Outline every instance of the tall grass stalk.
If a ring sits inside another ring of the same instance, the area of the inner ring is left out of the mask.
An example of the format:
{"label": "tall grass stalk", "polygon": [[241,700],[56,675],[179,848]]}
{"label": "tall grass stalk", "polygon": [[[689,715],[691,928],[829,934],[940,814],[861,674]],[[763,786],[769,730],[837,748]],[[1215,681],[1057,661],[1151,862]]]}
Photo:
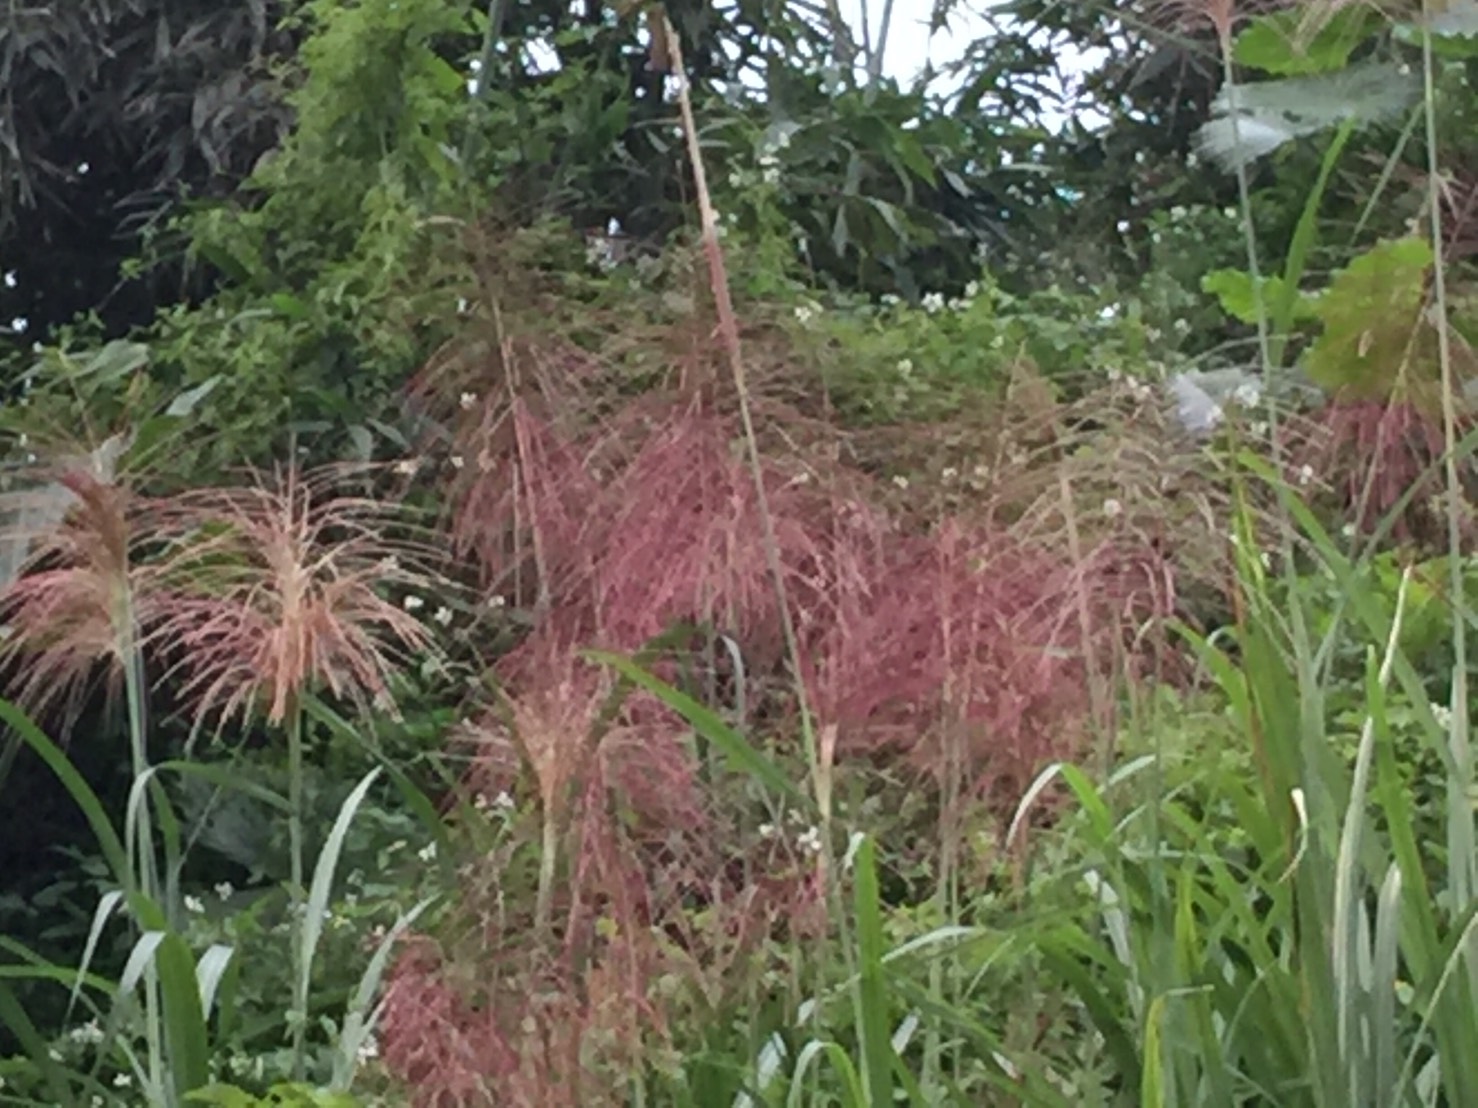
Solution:
{"label": "tall grass stalk", "polygon": [[[1050,769],[1074,794],[1091,867],[1086,876],[1097,917],[1046,926],[1034,940],[1050,972],[1080,999],[1140,1103],[1223,1105],[1257,1102],[1338,1108],[1471,1103],[1478,1094],[1478,1014],[1467,955],[1476,913],[1456,896],[1473,864],[1472,852],[1450,855],[1445,872],[1431,872],[1412,830],[1413,814],[1392,746],[1389,709],[1394,697],[1407,698],[1444,748],[1447,737],[1429,711],[1421,681],[1399,646],[1407,592],[1403,582],[1394,616],[1355,596],[1352,623],[1337,619],[1318,643],[1303,632],[1313,584],[1297,578],[1287,596],[1277,592],[1249,540],[1237,550],[1244,618],[1234,631],[1235,652],[1185,631],[1254,749],[1254,774],[1207,770],[1194,793],[1163,785],[1170,775],[1153,755],[1097,786],[1073,766]],[[1368,640],[1364,709],[1353,765],[1347,766],[1329,742],[1329,640],[1354,633]],[[1279,486],[1286,510],[1325,574],[1353,586],[1357,570],[1292,492]],[[1447,818],[1472,821],[1471,803],[1465,798]],[[1229,850],[1228,810],[1245,844]],[[1040,780],[1024,801],[1016,823],[1045,788]],[[1250,540],[1245,514],[1238,531]]]}
{"label": "tall grass stalk", "polygon": [[766,562],[773,586],[786,654],[792,674],[802,740],[823,844],[816,862],[834,922],[844,931],[840,945],[844,959],[850,963],[851,949],[845,938],[845,918],[831,856],[836,841],[833,819],[835,729],[818,736],[805,682],[801,652],[764,478],[764,467],[754,421],[737,315],[734,308],[719,232],[718,217],[707,182],[706,167],[679,37],[663,11],[659,16],[677,78],[677,96],[684,137],[694,182],[703,243],[717,318],[719,338],[729,367],[742,426],[746,456],[754,489]]}

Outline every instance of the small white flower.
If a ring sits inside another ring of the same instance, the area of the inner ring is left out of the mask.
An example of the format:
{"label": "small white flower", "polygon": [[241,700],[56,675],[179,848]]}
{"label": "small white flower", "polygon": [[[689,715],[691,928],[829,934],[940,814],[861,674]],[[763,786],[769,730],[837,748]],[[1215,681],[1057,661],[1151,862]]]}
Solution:
{"label": "small white flower", "polygon": [[1256,383],[1248,382],[1237,387],[1233,393],[1233,399],[1240,407],[1249,408],[1256,406],[1261,399],[1261,389]]}
{"label": "small white flower", "polygon": [[799,849],[812,853],[820,853],[822,845],[819,829],[814,826],[809,827],[797,837],[796,844]]}
{"label": "small white flower", "polygon": [[449,626],[453,619],[453,614],[449,608],[445,606],[439,606],[432,618],[438,624],[443,627]]}
{"label": "small white flower", "polygon": [[427,844],[417,852],[418,859],[424,863],[429,863],[435,860],[437,853],[437,849],[435,841]]}
{"label": "small white flower", "polygon": [[910,358],[905,358],[898,361],[896,368],[898,373],[903,376],[908,376],[913,372],[914,364]]}
{"label": "small white flower", "polygon": [[495,594],[488,599],[487,604],[488,607],[495,610],[503,609],[506,605],[506,598],[500,594]]}
{"label": "small white flower", "polygon": [[396,474],[406,476],[413,476],[417,471],[419,467],[419,459],[409,458],[400,460],[395,464],[394,469]]}
{"label": "small white flower", "polygon": [[924,294],[921,300],[921,306],[927,313],[934,314],[941,310],[945,307],[945,298],[943,294],[938,292],[930,292]]}
{"label": "small white flower", "polygon": [[905,491],[909,486],[909,482],[907,477],[900,474],[893,477],[893,484],[898,488]]}
{"label": "small white flower", "polygon": [[772,823],[766,822],[759,825],[758,832],[762,838],[769,839],[773,837],[775,833],[775,827]]}
{"label": "small white flower", "polygon": [[462,410],[467,411],[472,409],[475,405],[477,401],[477,393],[470,391],[465,391],[460,395],[459,404]]}
{"label": "small white flower", "polygon": [[455,454],[450,456],[449,461],[453,469],[460,470],[464,467],[464,459],[462,455]]}
{"label": "small white flower", "polygon": [[202,900],[198,897],[188,895],[183,898],[183,903],[186,910],[192,913],[199,914],[204,912],[204,905]]}
{"label": "small white flower", "polygon": [[1299,485],[1306,486],[1311,483],[1314,477],[1314,471],[1312,466],[1306,464],[1300,467],[1297,478]]}
{"label": "small white flower", "polygon": [[377,1042],[373,1036],[366,1036],[356,1052],[357,1059],[360,1064],[365,1064],[377,1058],[379,1054]]}
{"label": "small white flower", "polygon": [[882,295],[880,299],[881,304],[885,307],[895,307],[901,303],[901,299],[897,294],[888,293]]}
{"label": "small white flower", "polygon": [[1434,702],[1428,705],[1439,727],[1446,731],[1450,731],[1452,726],[1453,714],[1449,707]]}
{"label": "small white flower", "polygon": [[1355,529],[1353,524],[1347,523],[1341,527],[1341,536],[1346,539],[1352,539],[1355,535]]}
{"label": "small white flower", "polygon": [[941,474],[942,480],[947,483],[951,482],[959,476],[957,468],[951,466],[944,468]]}
{"label": "small white flower", "polygon": [[228,882],[221,882],[214,885],[214,890],[219,899],[223,900],[228,900],[234,893],[234,887]]}
{"label": "small white flower", "polygon": [[795,307],[794,312],[795,317],[802,325],[807,324],[815,317],[816,313],[815,308],[807,304],[800,304]]}
{"label": "small white flower", "polygon": [[90,1044],[95,1044],[102,1041],[104,1034],[96,1020],[92,1020],[72,1029],[68,1034],[68,1038],[77,1043]]}
{"label": "small white flower", "polygon": [[464,297],[458,297],[456,310],[459,315],[462,315],[466,314],[469,308],[469,301]]}
{"label": "small white flower", "polygon": [[492,802],[495,808],[505,813],[509,813],[513,811],[516,805],[514,798],[505,790],[499,792]]}
{"label": "small white flower", "polygon": [[115,1088],[123,1089],[131,1087],[132,1083],[132,1079],[130,1075],[126,1073],[117,1073],[113,1079],[112,1083]]}
{"label": "small white flower", "polygon": [[424,605],[424,599],[414,594],[408,594],[403,601],[403,607],[407,612],[420,610]]}
{"label": "small white flower", "polygon": [[971,280],[965,287],[963,295],[966,300],[973,300],[980,294],[980,286],[978,281]]}
{"label": "small white flower", "polygon": [[1123,511],[1123,507],[1120,501],[1114,498],[1108,498],[1103,501],[1102,509],[1103,513],[1106,517],[1111,519],[1116,518],[1121,515]]}

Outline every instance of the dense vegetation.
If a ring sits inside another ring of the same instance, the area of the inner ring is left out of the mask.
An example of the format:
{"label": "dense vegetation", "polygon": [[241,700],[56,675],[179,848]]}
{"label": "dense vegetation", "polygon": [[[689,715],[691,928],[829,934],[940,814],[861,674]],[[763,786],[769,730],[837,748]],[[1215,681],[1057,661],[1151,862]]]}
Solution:
{"label": "dense vegetation", "polygon": [[[547,0],[108,0],[0,15],[0,317],[6,320],[0,615],[0,1104],[61,1106],[1118,1105],[1478,1105],[1478,802],[1468,706],[1473,467],[1478,14],[1461,4],[1393,10],[1326,0],[1239,6],[1228,0],[1002,5],[956,65],[902,84],[883,70],[889,25],[922,13],[885,1],[881,24],[853,25],[833,2]],[[978,28],[944,0],[932,20]]]}

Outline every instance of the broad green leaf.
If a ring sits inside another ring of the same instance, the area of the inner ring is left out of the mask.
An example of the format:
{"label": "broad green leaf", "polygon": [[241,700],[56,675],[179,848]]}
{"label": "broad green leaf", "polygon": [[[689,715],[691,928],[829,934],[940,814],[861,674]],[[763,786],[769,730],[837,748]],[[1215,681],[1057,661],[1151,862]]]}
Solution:
{"label": "broad green leaf", "polygon": [[1316,308],[1324,330],[1307,355],[1308,376],[1326,390],[1364,399],[1384,400],[1398,384],[1417,389],[1436,378],[1437,335],[1423,314],[1428,274],[1433,263],[1432,249],[1424,239],[1413,236],[1381,242],[1350,262],[1332,281]]}
{"label": "broad green leaf", "polygon": [[1338,10],[1312,33],[1303,26],[1309,19],[1310,9],[1302,6],[1258,17],[1252,20],[1238,36],[1234,48],[1236,62],[1278,76],[1296,76],[1332,72],[1347,66],[1354,50],[1380,27],[1381,22],[1375,10],[1362,5],[1351,5]]}
{"label": "broad green leaf", "polygon": [[[1255,324],[1258,318],[1258,305],[1251,275],[1239,269],[1220,269],[1205,274],[1202,280],[1202,290],[1217,297],[1224,311],[1242,323]],[[1275,303],[1291,298],[1291,316],[1293,321],[1317,319],[1316,300],[1301,291],[1294,290],[1291,297],[1286,283],[1282,277],[1275,275],[1263,278],[1261,286],[1264,313],[1269,319],[1273,316]]]}

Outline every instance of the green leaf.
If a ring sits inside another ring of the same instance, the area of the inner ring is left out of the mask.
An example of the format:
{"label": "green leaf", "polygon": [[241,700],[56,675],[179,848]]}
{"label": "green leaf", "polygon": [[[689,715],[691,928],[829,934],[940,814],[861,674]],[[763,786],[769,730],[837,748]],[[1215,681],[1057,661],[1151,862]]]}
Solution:
{"label": "green leaf", "polygon": [[[1258,305],[1251,275],[1240,269],[1220,269],[1207,273],[1202,279],[1202,290],[1217,297],[1224,311],[1242,323],[1255,324],[1258,318]],[[1290,323],[1317,318],[1317,302],[1310,296],[1297,290],[1290,291],[1282,277],[1274,275],[1262,278],[1262,298],[1264,314],[1271,318],[1275,304],[1289,304]]]}
{"label": "green leaf", "polygon": [[279,314],[291,320],[299,321],[307,319],[311,313],[307,304],[301,299],[289,293],[279,292],[269,297],[269,302],[274,310]]}
{"label": "green leaf", "polygon": [[1422,238],[1414,236],[1381,242],[1352,261],[1335,276],[1316,309],[1324,330],[1308,354],[1308,376],[1323,388],[1369,399],[1384,399],[1399,382],[1421,383],[1435,379],[1437,343],[1434,329],[1423,318],[1427,276],[1434,260],[1431,246]]}
{"label": "green leaf", "polygon": [[1277,76],[1309,75],[1336,71],[1347,66],[1354,50],[1378,29],[1380,22],[1374,10],[1363,5],[1352,5],[1336,11],[1312,37],[1301,26],[1309,17],[1309,9],[1303,6],[1255,18],[1238,36],[1234,48],[1234,57],[1237,62]]}
{"label": "green leaf", "polygon": [[897,131],[893,138],[893,149],[901,163],[913,174],[930,185],[935,185],[937,178],[934,164],[925,152],[922,146],[913,135],[906,131]]}
{"label": "green leaf", "polygon": [[166,408],[166,415],[179,418],[190,415],[198,404],[212,393],[223,379],[220,374],[212,376],[200,384],[177,395]]}

